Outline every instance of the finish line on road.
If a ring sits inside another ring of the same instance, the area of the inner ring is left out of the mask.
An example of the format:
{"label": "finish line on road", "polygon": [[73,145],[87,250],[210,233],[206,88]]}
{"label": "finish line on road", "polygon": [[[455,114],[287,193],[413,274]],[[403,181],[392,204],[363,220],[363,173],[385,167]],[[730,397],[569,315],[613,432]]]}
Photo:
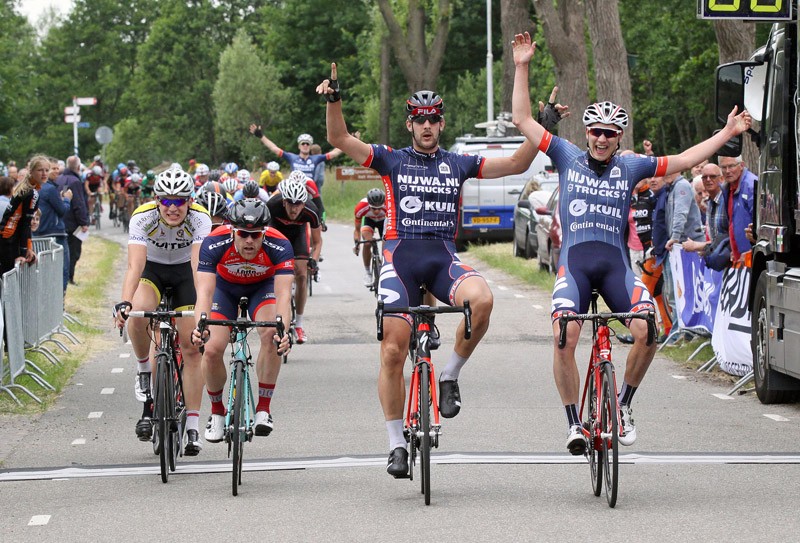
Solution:
{"label": "finish line on road", "polygon": [[[619,463],[624,464],[800,464],[800,453],[710,453],[632,453],[619,455]],[[118,465],[29,469],[23,468],[0,471],[0,482],[69,479],[106,477],[157,475],[159,471],[158,464],[142,465]],[[310,458],[243,461],[243,471],[277,471],[385,466],[386,458],[382,456],[314,457]],[[586,462],[585,458],[552,453],[453,453],[455,454],[431,455],[431,461],[435,464],[519,464],[581,464]],[[229,460],[211,462],[179,463],[174,474],[230,473],[231,465]]]}

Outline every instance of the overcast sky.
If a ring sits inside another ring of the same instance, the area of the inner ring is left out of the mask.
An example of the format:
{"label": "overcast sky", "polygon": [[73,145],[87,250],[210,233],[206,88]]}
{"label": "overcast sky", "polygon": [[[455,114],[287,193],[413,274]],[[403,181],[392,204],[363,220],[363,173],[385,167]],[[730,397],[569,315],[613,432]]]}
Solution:
{"label": "overcast sky", "polygon": [[20,13],[28,18],[32,25],[35,25],[40,16],[49,6],[53,6],[62,15],[67,13],[72,4],[72,0],[22,0],[19,7]]}

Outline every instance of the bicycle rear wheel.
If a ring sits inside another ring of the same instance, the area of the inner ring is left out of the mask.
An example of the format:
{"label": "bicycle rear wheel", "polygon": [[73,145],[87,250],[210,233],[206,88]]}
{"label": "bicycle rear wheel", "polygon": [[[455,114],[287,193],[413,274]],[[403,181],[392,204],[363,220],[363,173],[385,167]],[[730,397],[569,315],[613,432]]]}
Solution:
{"label": "bicycle rear wheel", "polygon": [[619,407],[614,383],[613,366],[609,363],[604,363],[603,368],[601,427],[602,436],[603,464],[605,483],[605,494],[610,507],[615,507],[618,489],[618,452],[619,448],[618,437],[618,425]]}
{"label": "bicycle rear wheel", "polygon": [[597,431],[599,415],[598,394],[595,383],[595,374],[590,374],[587,379],[585,395],[585,408],[583,426],[589,435],[586,454],[589,462],[592,487],[595,496],[600,496],[603,484],[603,451],[597,439]]}
{"label": "bicycle rear wheel", "polygon": [[430,505],[430,465],[431,443],[430,406],[430,368],[427,363],[423,363],[419,366],[420,372],[420,391],[419,395],[420,427],[422,434],[420,450],[421,478],[421,490],[424,495],[426,505]]}
{"label": "bicycle rear wheel", "polygon": [[157,367],[156,389],[153,395],[155,404],[154,409],[154,415],[157,421],[156,428],[160,445],[159,449],[160,469],[161,478],[163,483],[167,483],[169,478],[171,449],[171,440],[169,431],[168,420],[170,416],[169,409],[171,403],[168,370],[168,362],[166,354],[161,353],[157,355],[156,361]]}
{"label": "bicycle rear wheel", "polygon": [[243,443],[245,438],[243,426],[246,422],[243,417],[244,403],[246,395],[244,388],[244,375],[243,362],[237,360],[235,363],[236,367],[235,372],[235,379],[231,386],[234,386],[234,401],[232,421],[231,439],[233,448],[232,467],[232,492],[234,496],[238,496],[238,487],[241,483],[241,475],[243,448]]}

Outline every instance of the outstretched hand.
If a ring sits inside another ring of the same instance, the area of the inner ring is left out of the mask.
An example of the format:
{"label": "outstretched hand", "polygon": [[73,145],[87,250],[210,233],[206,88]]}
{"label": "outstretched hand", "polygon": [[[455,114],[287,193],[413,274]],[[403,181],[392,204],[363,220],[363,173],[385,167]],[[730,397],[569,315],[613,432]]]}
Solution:
{"label": "outstretched hand", "polygon": [[556,103],[556,98],[559,90],[558,86],[554,86],[547,104],[539,100],[539,109],[538,122],[544,126],[547,131],[551,131],[560,120],[567,117],[571,114],[568,106]]}
{"label": "outstretched hand", "polygon": [[737,115],[738,106],[734,106],[734,107],[728,116],[726,126],[732,128],[736,136],[746,131],[751,127],[752,119],[749,113],[746,109]]}
{"label": "outstretched hand", "polygon": [[529,32],[525,32],[524,34],[516,34],[512,43],[513,57],[515,65],[528,64],[534,55],[536,47],[536,42],[532,42]]}

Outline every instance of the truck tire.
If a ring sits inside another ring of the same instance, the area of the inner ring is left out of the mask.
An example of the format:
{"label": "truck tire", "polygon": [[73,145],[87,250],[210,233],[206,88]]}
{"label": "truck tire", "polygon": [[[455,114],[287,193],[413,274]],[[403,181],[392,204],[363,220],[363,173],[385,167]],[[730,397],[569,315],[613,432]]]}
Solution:
{"label": "truck tire", "polygon": [[766,302],[767,286],[767,274],[762,272],[757,281],[753,302],[751,344],[753,355],[754,381],[756,394],[761,403],[766,404],[785,403],[797,400],[798,396],[797,390],[775,390],[772,383],[782,377],[769,367],[769,325],[768,310]]}

